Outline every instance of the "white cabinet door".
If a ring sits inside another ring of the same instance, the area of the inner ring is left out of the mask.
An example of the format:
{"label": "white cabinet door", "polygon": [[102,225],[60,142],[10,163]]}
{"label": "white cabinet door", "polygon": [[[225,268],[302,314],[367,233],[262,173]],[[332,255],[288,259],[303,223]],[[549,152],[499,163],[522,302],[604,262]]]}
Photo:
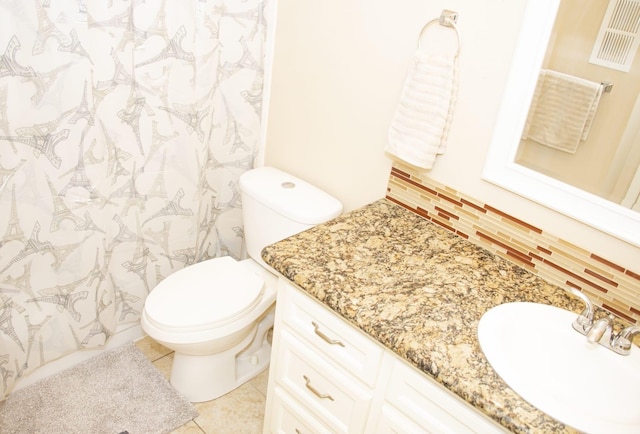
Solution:
{"label": "white cabinet door", "polygon": [[[408,364],[390,352],[387,356],[396,360],[388,366],[392,366],[384,392],[384,402],[382,406],[380,426],[388,426],[390,430],[375,430],[375,432],[400,432],[405,431],[403,427],[416,425],[422,429],[417,432],[458,434],[465,433],[497,433],[507,431],[475,409],[470,405],[435,381]],[[398,427],[399,431],[390,427]],[[376,414],[375,409],[371,414]]]}
{"label": "white cabinet door", "polygon": [[272,433],[283,434],[332,434],[333,431],[320,422],[305,409],[296,399],[292,397],[279,386],[275,387],[275,399],[272,406]]}

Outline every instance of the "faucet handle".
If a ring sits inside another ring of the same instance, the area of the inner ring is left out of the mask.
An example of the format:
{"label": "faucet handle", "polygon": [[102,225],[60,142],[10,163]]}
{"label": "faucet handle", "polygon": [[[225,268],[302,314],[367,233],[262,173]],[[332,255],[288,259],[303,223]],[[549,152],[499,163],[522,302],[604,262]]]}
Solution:
{"label": "faucet handle", "polygon": [[581,333],[586,335],[589,330],[593,325],[594,319],[594,311],[593,304],[589,298],[583,293],[575,288],[569,287],[569,291],[574,295],[580,299],[586,306],[576,320],[572,324],[574,329]]}
{"label": "faucet handle", "polygon": [[630,352],[634,336],[640,333],[640,326],[635,325],[627,327],[618,333],[616,336],[612,337],[610,346],[612,350],[619,354],[624,355],[630,354]]}

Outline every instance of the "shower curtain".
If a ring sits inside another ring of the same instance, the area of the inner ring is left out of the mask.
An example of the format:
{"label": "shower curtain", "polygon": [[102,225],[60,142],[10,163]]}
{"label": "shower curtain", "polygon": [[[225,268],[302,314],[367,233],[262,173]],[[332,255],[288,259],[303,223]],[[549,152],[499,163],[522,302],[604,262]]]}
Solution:
{"label": "shower curtain", "polygon": [[265,0],[3,0],[0,4],[0,280],[0,400],[21,376],[53,359],[79,349],[100,346],[123,325],[138,323],[146,295],[166,276],[192,263],[227,254],[239,259],[243,254],[243,236],[237,178],[252,166],[258,150],[263,80],[263,59],[266,33]]}

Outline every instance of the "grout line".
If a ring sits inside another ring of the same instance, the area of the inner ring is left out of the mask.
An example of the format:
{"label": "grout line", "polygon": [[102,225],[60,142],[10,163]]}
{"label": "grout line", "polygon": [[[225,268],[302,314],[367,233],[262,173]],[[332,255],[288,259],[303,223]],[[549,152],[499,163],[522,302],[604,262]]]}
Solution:
{"label": "grout line", "polygon": [[192,419],[193,422],[203,434],[207,434],[205,430],[199,425],[195,419]]}

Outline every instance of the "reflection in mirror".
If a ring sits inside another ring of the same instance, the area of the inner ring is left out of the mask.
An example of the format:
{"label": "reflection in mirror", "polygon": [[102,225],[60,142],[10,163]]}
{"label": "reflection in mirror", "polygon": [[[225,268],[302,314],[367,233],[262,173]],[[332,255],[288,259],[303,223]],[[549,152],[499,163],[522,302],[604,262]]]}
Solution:
{"label": "reflection in mirror", "polygon": [[[638,125],[632,126],[629,117],[638,115],[639,108],[635,107],[640,83],[637,70],[640,56],[636,56],[634,72],[624,72],[589,63],[590,50],[586,46],[593,47],[598,37],[598,31],[608,4],[601,0],[582,0],[559,11],[560,0],[525,0],[526,8],[493,138],[482,175],[484,179],[632,244],[640,247],[640,213],[614,202],[615,198],[626,196],[632,181],[620,181],[625,172],[635,172],[638,165],[638,132]],[[525,163],[530,152],[524,149],[519,150],[529,111],[542,68],[558,68],[564,73],[594,82],[610,81],[614,84],[610,92],[602,94],[586,141],[579,142],[575,153],[563,152],[538,143],[534,145],[542,154],[535,163]],[[552,31],[557,13],[560,22],[569,23],[570,31],[576,31],[591,20],[593,28],[582,38],[561,36],[559,31]],[[573,169],[558,164],[579,154]],[[604,151],[606,157],[596,153],[610,143],[615,144],[612,150]],[[570,45],[561,53],[555,56],[556,45]],[[577,181],[568,178],[567,172],[577,172]],[[596,167],[594,163],[606,161],[609,167]],[[635,4],[639,2],[630,0],[610,0]],[[547,53],[547,45],[554,49]],[[624,179],[634,179],[625,174]],[[589,18],[593,14],[600,17]]]}
{"label": "reflection in mirror", "polygon": [[[516,158],[517,163],[575,187],[640,212],[640,61],[633,61],[637,48],[640,2],[621,0],[561,0],[560,5],[533,98]],[[624,39],[611,37],[612,34],[623,35]]]}

